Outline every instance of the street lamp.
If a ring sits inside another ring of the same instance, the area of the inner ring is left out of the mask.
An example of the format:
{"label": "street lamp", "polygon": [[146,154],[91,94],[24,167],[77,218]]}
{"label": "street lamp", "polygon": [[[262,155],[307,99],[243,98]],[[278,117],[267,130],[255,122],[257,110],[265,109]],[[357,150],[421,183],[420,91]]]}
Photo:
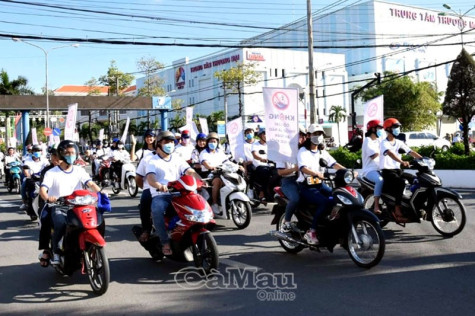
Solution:
{"label": "street lamp", "polygon": [[[464,48],[463,34],[464,32],[463,31],[465,28],[465,22],[463,18],[471,11],[475,9],[475,6],[474,6],[462,14],[460,10],[457,12],[451,8],[448,4],[443,4],[443,7],[448,10],[452,12],[453,14],[459,18],[460,22],[458,25],[460,32],[462,48]],[[437,15],[441,16],[445,16],[446,14],[445,12],[441,12]]]}
{"label": "street lamp", "polygon": [[46,127],[50,128],[49,127],[49,103],[48,82],[48,54],[50,51],[62,48],[68,47],[72,47],[76,48],[79,47],[79,44],[64,45],[62,46],[54,47],[48,50],[46,50],[43,48],[37,45],[23,40],[19,38],[12,38],[13,41],[18,42],[22,42],[31,46],[35,47],[39,49],[44,53],[45,57],[45,83],[46,105]]}

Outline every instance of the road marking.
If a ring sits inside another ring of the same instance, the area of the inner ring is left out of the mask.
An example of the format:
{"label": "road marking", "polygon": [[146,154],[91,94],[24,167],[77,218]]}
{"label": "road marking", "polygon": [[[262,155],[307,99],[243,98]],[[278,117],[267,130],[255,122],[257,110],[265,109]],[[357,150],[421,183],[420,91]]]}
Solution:
{"label": "road marking", "polygon": [[115,232],[120,230],[117,228],[112,227],[108,226],[106,226],[105,230],[109,232]]}
{"label": "road marking", "polygon": [[232,267],[236,267],[242,269],[247,269],[251,268],[259,270],[262,270],[262,268],[256,266],[250,265],[244,263],[229,259],[224,258],[220,258],[219,260],[221,264],[227,265]]}

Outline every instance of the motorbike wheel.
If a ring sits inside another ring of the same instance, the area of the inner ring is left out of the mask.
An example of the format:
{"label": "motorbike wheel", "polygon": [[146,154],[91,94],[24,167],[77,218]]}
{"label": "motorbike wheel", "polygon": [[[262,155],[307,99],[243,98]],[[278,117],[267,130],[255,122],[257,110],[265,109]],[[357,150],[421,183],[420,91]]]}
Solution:
{"label": "motorbike wheel", "polygon": [[105,253],[105,248],[94,245],[90,245],[90,246],[84,253],[84,258],[88,274],[89,281],[92,289],[95,294],[100,295],[104,294],[107,290],[109,285],[110,279],[110,275],[109,262],[107,257]]}
{"label": "motorbike wheel", "polygon": [[381,228],[375,221],[359,218],[355,218],[348,233],[348,252],[350,257],[358,267],[370,268],[378,264],[381,260],[385,251],[385,239]]}
{"label": "motorbike wheel", "polygon": [[209,274],[212,269],[217,269],[219,264],[219,255],[217,245],[215,240],[211,233],[207,232],[199,235],[196,245],[195,244],[193,248],[193,256],[194,262],[196,267],[203,269],[204,273]]}
{"label": "motorbike wheel", "polygon": [[445,237],[452,237],[460,233],[463,229],[465,225],[466,221],[466,214],[464,206],[458,199],[451,197],[446,196],[444,197],[439,197],[433,209],[431,219],[432,224],[436,231]]}
{"label": "motorbike wheel", "polygon": [[114,181],[112,184],[112,190],[114,194],[119,194],[121,191],[121,189],[117,187],[116,188],[116,183],[119,183]]}
{"label": "motorbike wheel", "polygon": [[18,178],[14,180],[15,193],[20,194],[21,187],[20,178],[19,180]]}
{"label": "motorbike wheel", "polygon": [[127,184],[127,190],[129,194],[131,197],[135,197],[137,195],[138,189],[135,178],[136,177],[130,176],[127,179],[126,186]]}
{"label": "motorbike wheel", "polygon": [[13,188],[13,184],[10,182],[8,182],[7,185],[7,190],[10,194],[12,192]]}
{"label": "motorbike wheel", "polygon": [[243,201],[239,200],[235,200],[230,202],[230,209],[231,217],[234,223],[237,227],[239,229],[243,229],[249,226],[251,219],[252,215],[252,211],[250,203],[248,202]]}
{"label": "motorbike wheel", "polygon": [[[290,253],[294,253],[295,254],[301,251],[305,248],[303,245],[297,243],[293,243],[288,241],[282,240],[279,239],[279,242],[282,247],[285,250]],[[284,231],[280,229],[282,228],[285,221],[285,213],[284,213],[276,224],[276,230],[280,232],[284,232]],[[301,237],[298,233],[293,232],[289,234],[291,234],[293,238],[294,238],[300,241]],[[294,216],[291,221],[294,222],[294,218],[296,220]]]}
{"label": "motorbike wheel", "polygon": [[[371,194],[367,196],[364,201],[364,208],[370,210],[370,211],[373,210],[374,204],[374,196],[375,195]],[[381,215],[377,215],[380,219],[380,220],[379,224],[381,228],[385,227],[389,222],[389,220],[383,218],[382,220]],[[383,210],[383,208],[381,200],[380,201],[380,209]]]}

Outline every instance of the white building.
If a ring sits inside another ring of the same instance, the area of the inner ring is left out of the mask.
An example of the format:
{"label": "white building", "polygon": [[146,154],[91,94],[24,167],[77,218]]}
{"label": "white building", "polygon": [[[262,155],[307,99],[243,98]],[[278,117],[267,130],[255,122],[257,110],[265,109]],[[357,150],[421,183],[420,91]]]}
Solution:
{"label": "white building", "polygon": [[[187,57],[174,62],[172,68],[160,71],[158,75],[163,78],[165,90],[174,99],[181,99],[185,102],[181,106],[194,106],[194,113],[208,115],[217,111],[224,111],[224,101],[222,83],[213,75],[218,71],[231,68],[239,63],[254,63],[256,72],[260,73],[260,79],[256,85],[243,87],[241,96],[243,104],[243,110],[241,114],[249,120],[254,115],[264,115],[262,87],[291,87],[298,88],[300,92],[299,113],[301,125],[308,125],[310,112],[308,98],[308,52],[285,49],[275,49],[261,48],[259,49],[244,49],[228,50],[215,55],[190,62]],[[328,117],[331,106],[336,105],[344,108],[349,114],[349,96],[343,92],[347,91],[346,82],[348,81],[347,74],[343,67],[318,74],[316,84],[327,88],[321,89],[321,93],[329,96],[317,100],[318,117],[326,130],[327,135],[333,135],[337,141],[337,124],[328,123]],[[322,67],[327,64],[345,64],[345,58],[343,54],[321,53],[314,53],[315,67]],[[238,95],[227,92],[228,116],[230,118],[239,116]],[[347,143],[346,124],[340,124],[341,143]],[[136,83],[138,89],[144,86],[145,78],[139,78]]]}

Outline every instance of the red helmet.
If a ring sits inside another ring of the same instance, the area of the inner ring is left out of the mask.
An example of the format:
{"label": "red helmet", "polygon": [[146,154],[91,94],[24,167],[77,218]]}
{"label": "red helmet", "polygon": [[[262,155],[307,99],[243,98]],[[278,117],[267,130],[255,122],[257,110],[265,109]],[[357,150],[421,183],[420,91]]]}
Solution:
{"label": "red helmet", "polygon": [[368,131],[372,128],[381,127],[381,128],[383,127],[380,120],[372,120],[368,122],[366,128],[367,126],[367,131]]}
{"label": "red helmet", "polygon": [[389,118],[385,120],[383,126],[384,129],[387,130],[393,127],[394,126],[401,126],[400,122],[395,118]]}

